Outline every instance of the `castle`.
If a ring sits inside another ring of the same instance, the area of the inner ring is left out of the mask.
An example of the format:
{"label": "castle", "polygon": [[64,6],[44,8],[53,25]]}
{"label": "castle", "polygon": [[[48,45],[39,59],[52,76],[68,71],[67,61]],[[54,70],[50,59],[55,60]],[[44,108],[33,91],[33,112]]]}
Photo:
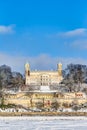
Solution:
{"label": "castle", "polygon": [[58,85],[60,83],[63,78],[62,75],[62,65],[60,62],[57,66],[57,71],[36,71],[38,70],[34,71],[32,71],[30,70],[30,66],[27,62],[25,65],[25,84],[28,85],[33,86],[31,85],[38,86],[43,86]]}

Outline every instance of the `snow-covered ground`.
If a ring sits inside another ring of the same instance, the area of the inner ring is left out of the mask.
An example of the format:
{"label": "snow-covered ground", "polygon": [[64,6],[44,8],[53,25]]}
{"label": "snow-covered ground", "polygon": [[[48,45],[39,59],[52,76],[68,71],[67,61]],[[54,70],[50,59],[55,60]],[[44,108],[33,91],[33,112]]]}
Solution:
{"label": "snow-covered ground", "polygon": [[87,130],[87,117],[43,117],[39,116],[41,117],[34,116],[36,117],[0,117],[0,130]]}

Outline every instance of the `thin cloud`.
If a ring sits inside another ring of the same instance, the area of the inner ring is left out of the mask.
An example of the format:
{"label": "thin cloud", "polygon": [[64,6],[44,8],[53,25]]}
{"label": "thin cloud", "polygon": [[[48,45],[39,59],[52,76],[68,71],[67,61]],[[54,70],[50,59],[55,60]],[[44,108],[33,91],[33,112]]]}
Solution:
{"label": "thin cloud", "polygon": [[72,42],[71,43],[71,47],[82,49],[86,50],[85,49],[87,50],[87,39],[79,39],[77,40],[76,40]]}
{"label": "thin cloud", "polygon": [[64,32],[64,31],[53,34],[52,34],[47,35],[49,34],[45,35],[49,38],[61,38],[59,39],[64,38],[69,38],[69,39],[83,37],[87,37],[87,29],[85,28],[78,28],[73,30],[67,31]]}
{"label": "thin cloud", "polygon": [[14,26],[16,25],[11,25],[7,26],[3,25],[0,25],[0,34],[4,34],[13,33],[14,31]]}
{"label": "thin cloud", "polygon": [[70,47],[75,48],[82,50],[83,50],[87,49],[87,29],[85,28],[77,28],[79,29],[75,29],[70,31],[58,33],[57,37],[60,37],[63,41],[63,45],[65,42],[65,45]]}
{"label": "thin cloud", "polygon": [[87,29],[85,28],[81,28],[73,30],[70,31],[64,32],[57,34],[63,37],[69,37],[67,38],[71,37],[82,36],[87,36]]}
{"label": "thin cloud", "polygon": [[80,58],[76,58],[68,57],[70,58],[58,57],[51,57],[50,55],[46,54],[42,54],[37,56],[29,57],[17,56],[13,56],[2,53],[0,53],[0,65],[5,64],[9,65],[10,67],[11,65],[12,71],[18,71],[22,73],[23,73],[25,72],[24,67],[24,66],[27,61],[31,64],[30,65],[31,70],[36,70],[34,69],[41,70],[57,70],[57,65],[60,61],[63,65],[63,69],[64,68],[68,65],[67,64],[73,63],[74,64],[82,64],[87,65],[87,59]]}

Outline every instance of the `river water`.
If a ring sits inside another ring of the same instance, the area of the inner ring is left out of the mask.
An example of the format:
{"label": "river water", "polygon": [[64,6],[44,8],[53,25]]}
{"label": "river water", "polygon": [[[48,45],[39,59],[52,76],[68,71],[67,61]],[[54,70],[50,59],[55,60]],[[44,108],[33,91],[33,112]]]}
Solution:
{"label": "river water", "polygon": [[34,117],[0,117],[0,130],[87,130],[87,118],[85,117],[40,117],[36,116]]}

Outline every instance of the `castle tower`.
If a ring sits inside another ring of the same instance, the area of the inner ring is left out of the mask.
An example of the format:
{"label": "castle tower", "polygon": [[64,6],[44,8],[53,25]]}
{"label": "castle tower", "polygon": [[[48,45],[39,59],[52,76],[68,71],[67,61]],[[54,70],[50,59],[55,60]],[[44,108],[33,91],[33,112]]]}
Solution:
{"label": "castle tower", "polygon": [[60,62],[58,65],[57,63],[58,72],[59,76],[62,76],[62,64]]}
{"label": "castle tower", "polygon": [[30,67],[29,63],[26,63],[25,66],[25,85],[30,85]]}

